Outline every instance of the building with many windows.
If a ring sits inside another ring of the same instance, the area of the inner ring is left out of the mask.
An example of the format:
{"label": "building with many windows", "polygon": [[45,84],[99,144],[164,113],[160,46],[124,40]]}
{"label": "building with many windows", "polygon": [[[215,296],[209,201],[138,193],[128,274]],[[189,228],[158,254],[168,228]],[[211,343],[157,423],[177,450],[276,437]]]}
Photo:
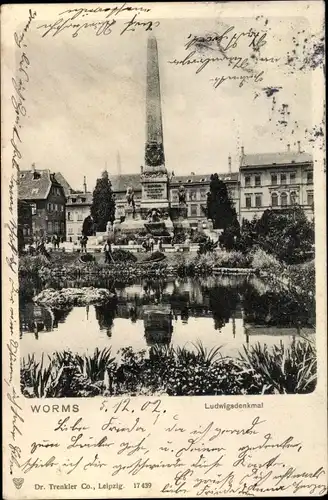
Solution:
{"label": "building with many windows", "polygon": [[74,242],[78,241],[82,236],[82,232],[83,222],[86,217],[90,214],[90,209],[92,202],[92,192],[87,192],[85,188],[85,191],[76,192],[72,192],[67,196],[66,211],[66,240]]}
{"label": "building with many windows", "polygon": [[40,170],[34,167],[30,170],[23,170],[19,173],[18,186],[18,200],[26,202],[31,206],[32,218],[32,234],[33,238],[46,236],[51,238],[55,233],[61,237],[65,237],[66,230],[65,225],[65,207],[66,199],[63,187],[58,181],[55,174],[46,169]]}
{"label": "building with many windows", "polygon": [[[206,220],[205,212],[207,197],[209,190],[211,174],[194,174],[193,171],[190,175],[176,176],[173,174],[169,177],[168,188],[168,197],[172,215],[179,206],[178,192],[180,187],[184,185],[186,196],[187,214],[187,218],[191,225],[197,224],[202,220]],[[126,205],[126,192],[129,187],[133,187],[137,213],[140,208],[142,193],[141,177],[140,174],[125,174],[121,175],[110,175],[110,179],[115,197],[116,205],[124,217],[124,208]],[[234,203],[238,215],[239,211],[239,176],[238,172],[231,173],[219,174],[219,178],[226,183],[230,196]]]}
{"label": "building with many windows", "polygon": [[314,216],[313,176],[313,160],[310,154],[302,152],[298,142],[298,151],[291,151],[289,144],[286,152],[273,153],[245,154],[243,148],[241,157],[240,172],[240,221],[244,219],[251,220],[255,215],[258,219],[266,209],[280,209],[299,204],[304,210],[309,220]]}

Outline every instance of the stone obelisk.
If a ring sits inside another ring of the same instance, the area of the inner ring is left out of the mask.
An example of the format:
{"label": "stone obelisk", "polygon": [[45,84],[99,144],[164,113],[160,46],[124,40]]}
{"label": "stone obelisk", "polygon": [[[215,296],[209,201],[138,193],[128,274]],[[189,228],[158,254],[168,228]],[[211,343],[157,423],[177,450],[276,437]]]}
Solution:
{"label": "stone obelisk", "polygon": [[146,140],[145,161],[146,171],[148,166],[149,167],[158,169],[158,167],[164,167],[165,160],[164,158],[163,135],[161,101],[160,82],[158,58],[157,42],[156,37],[150,36],[148,40],[147,53],[147,74],[146,97]]}
{"label": "stone obelisk", "polygon": [[146,90],[146,133],[145,156],[145,164],[142,174],[142,195],[141,206],[144,216],[150,209],[157,208],[167,212],[169,207],[168,194],[168,177],[165,162],[163,139],[162,110],[161,103],[160,78],[158,59],[158,51],[156,38],[151,35],[148,40],[147,49],[147,67]]}

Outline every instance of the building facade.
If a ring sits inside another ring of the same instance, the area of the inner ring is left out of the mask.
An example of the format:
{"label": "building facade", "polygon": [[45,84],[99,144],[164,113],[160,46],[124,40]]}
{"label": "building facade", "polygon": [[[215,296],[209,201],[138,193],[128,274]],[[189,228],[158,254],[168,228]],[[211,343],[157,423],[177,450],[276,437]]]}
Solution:
{"label": "building facade", "polygon": [[90,210],[92,202],[92,193],[85,191],[86,192],[80,191],[82,192],[72,192],[67,196],[66,209],[66,240],[74,242],[78,241],[82,236],[82,232],[83,222],[86,217],[90,214]]}
{"label": "building facade", "polygon": [[19,249],[23,248],[24,245],[32,243],[32,234],[33,236],[32,228],[32,208],[31,204],[26,201],[22,200],[18,200],[17,214],[18,228],[18,239]]}
{"label": "building facade", "polygon": [[66,198],[63,188],[56,178],[56,174],[52,173],[48,170],[41,170],[33,168],[32,170],[23,170],[19,173],[18,192],[18,200],[26,202],[31,206],[32,218],[32,234],[33,238],[44,237],[51,237],[56,234],[64,238],[66,234],[65,217],[65,208]]}
{"label": "building facade", "polygon": [[240,170],[240,222],[244,219],[251,220],[254,216],[259,218],[266,209],[283,209],[297,205],[301,206],[310,220],[314,217],[313,166],[312,155],[301,151],[299,143],[297,151],[291,151],[289,145],[286,152],[274,153],[246,154],[242,151]]}
{"label": "building facade", "polygon": [[[168,181],[168,192],[169,210],[173,219],[175,218],[174,213],[179,207],[178,191],[182,185],[185,189],[186,197],[187,219],[192,224],[197,224],[201,221],[206,219],[205,211],[207,199],[207,194],[210,188],[210,182],[211,174],[196,174],[192,173],[189,175],[180,176],[170,175]],[[119,213],[124,217],[124,209],[126,205],[126,192],[129,187],[133,187],[137,213],[141,209],[142,191],[141,176],[138,174],[124,174],[122,175],[110,175],[113,190],[115,197],[115,202]],[[239,214],[239,176],[238,172],[231,173],[219,174],[219,179],[226,183],[229,194],[234,204],[237,214]]]}

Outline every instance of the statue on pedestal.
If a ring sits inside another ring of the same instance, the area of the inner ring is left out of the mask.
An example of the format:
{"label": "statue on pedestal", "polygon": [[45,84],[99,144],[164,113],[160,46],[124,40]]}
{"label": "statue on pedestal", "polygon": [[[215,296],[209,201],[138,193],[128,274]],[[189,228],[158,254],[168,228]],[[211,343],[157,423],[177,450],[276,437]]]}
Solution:
{"label": "statue on pedestal", "polygon": [[113,229],[113,225],[111,221],[108,221],[106,227],[106,232],[108,233],[112,231]]}
{"label": "statue on pedestal", "polygon": [[178,193],[179,204],[186,204],[186,193],[185,188],[182,184],[179,188]]}
{"label": "statue on pedestal", "polygon": [[126,197],[128,207],[132,207],[133,215],[135,214],[135,204],[134,195],[134,191],[132,187],[129,187],[127,188]]}

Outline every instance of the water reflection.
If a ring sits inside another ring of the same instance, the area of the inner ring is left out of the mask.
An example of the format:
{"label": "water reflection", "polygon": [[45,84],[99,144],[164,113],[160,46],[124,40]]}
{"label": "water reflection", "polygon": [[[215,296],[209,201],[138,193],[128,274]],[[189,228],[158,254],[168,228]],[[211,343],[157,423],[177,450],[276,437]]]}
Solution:
{"label": "water reflection", "polygon": [[[100,305],[94,306],[96,314],[96,318],[98,322],[100,330],[106,331],[106,335],[110,338],[112,334],[112,328],[114,323],[114,319],[116,314],[116,303],[113,301],[107,304],[99,306]],[[89,306],[87,306],[88,311],[87,320],[89,315]]]}
{"label": "water reflection", "polygon": [[173,330],[172,319],[172,312],[170,307],[162,305],[160,306],[148,306],[144,308],[143,313],[144,331],[146,340],[148,347],[156,344],[169,345],[171,342]]}
{"label": "water reflection", "polygon": [[[148,280],[126,286],[116,287],[116,299],[105,305],[69,308],[64,310],[54,310],[33,304],[22,304],[20,308],[20,328],[22,337],[22,355],[32,352],[52,352],[56,350],[71,349],[81,353],[86,351],[111,345],[115,351],[131,345],[136,351],[156,344],[191,347],[198,339],[208,348],[219,345],[223,346],[222,354],[237,355],[243,345],[249,346],[258,341],[267,344],[276,344],[290,341],[296,337],[313,333],[315,321],[315,303],[300,304],[292,297],[274,292],[259,280],[239,277],[227,278],[161,280]],[[90,285],[104,287],[104,282]]]}

